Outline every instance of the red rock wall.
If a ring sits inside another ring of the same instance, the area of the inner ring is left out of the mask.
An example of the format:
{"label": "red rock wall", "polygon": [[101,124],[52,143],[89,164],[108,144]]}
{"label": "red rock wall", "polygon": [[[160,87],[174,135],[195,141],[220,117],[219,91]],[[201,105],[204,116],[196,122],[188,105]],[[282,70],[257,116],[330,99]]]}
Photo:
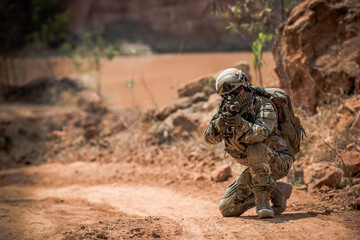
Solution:
{"label": "red rock wall", "polygon": [[70,20],[70,30],[75,31],[78,29],[84,29],[102,26],[106,29],[107,35],[112,39],[119,39],[142,42],[148,44],[156,51],[209,51],[239,49],[244,49],[249,47],[249,42],[230,34],[225,28],[229,20],[216,17],[211,14],[210,0],[184,0],[180,1],[172,0],[123,0],[119,1],[109,0],[65,0],[62,7],[71,9]]}
{"label": "red rock wall", "polygon": [[336,96],[343,94],[351,95],[360,90],[360,1],[356,0],[347,0],[343,1],[329,0],[306,0],[294,8],[288,19],[280,28],[275,40],[273,48],[273,54],[276,61],[276,71],[280,79],[281,86],[291,93],[296,105],[302,105],[316,112],[316,107],[327,99],[329,95]]}

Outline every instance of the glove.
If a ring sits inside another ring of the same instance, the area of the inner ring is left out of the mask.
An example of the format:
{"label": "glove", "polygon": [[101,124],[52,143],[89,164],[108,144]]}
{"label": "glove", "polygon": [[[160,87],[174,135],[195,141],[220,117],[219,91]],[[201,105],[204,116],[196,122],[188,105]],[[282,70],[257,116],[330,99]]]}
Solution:
{"label": "glove", "polygon": [[233,127],[241,127],[243,125],[243,121],[242,117],[238,114],[236,114],[234,115],[228,116],[227,115],[225,119],[224,119],[226,126]]}
{"label": "glove", "polygon": [[225,122],[225,118],[224,115],[220,114],[218,118],[214,120],[214,122],[215,126],[220,133],[224,133],[226,126]]}

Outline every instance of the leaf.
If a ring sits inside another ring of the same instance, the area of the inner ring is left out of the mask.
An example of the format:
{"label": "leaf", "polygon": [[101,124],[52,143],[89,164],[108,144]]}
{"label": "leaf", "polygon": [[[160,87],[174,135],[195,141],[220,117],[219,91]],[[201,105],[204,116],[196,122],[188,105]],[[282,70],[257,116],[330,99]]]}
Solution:
{"label": "leaf", "polygon": [[132,78],[128,81],[127,82],[127,88],[131,89],[134,85],[134,79]]}

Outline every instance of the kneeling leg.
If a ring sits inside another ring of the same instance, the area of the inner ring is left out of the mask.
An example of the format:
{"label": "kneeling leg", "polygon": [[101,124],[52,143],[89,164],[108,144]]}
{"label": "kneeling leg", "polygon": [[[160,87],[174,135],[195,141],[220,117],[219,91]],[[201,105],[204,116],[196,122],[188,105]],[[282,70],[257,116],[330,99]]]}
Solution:
{"label": "kneeling leg", "polygon": [[250,189],[249,186],[251,182],[249,169],[247,168],[228,188],[224,195],[222,197],[219,204],[219,209],[224,217],[231,217],[238,216],[242,214],[249,209],[254,207],[255,205],[254,195]]}

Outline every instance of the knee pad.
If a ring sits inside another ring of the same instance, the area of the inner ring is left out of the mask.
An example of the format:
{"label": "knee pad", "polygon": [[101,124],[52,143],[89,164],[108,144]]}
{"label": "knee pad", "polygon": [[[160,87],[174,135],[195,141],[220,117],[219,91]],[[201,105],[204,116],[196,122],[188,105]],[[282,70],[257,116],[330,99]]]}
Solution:
{"label": "knee pad", "polygon": [[267,158],[265,146],[263,143],[258,143],[250,145],[249,145],[247,149],[247,153],[249,161],[252,160],[254,161],[259,160],[267,160]]}

